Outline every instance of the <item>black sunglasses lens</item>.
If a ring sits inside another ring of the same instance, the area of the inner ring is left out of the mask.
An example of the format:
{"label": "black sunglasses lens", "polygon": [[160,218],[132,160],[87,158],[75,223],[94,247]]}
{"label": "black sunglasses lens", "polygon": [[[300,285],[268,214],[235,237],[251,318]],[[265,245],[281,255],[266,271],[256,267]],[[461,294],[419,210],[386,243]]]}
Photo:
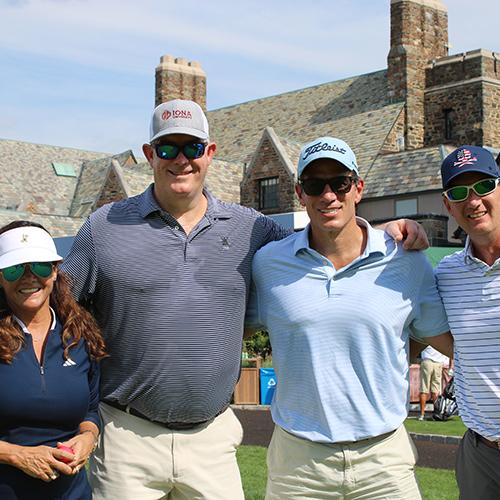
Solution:
{"label": "black sunglasses lens", "polygon": [[185,145],[183,148],[183,152],[187,159],[194,159],[199,158],[204,155],[205,148],[205,144],[203,143],[192,143]]}
{"label": "black sunglasses lens", "polygon": [[306,194],[310,196],[318,196],[322,194],[327,184],[334,193],[341,194],[346,194],[351,188],[354,179],[350,176],[340,176],[328,179],[324,179],[312,178],[303,180],[301,184]]}
{"label": "black sunglasses lens", "polygon": [[319,196],[323,191],[326,185],[326,180],[320,179],[310,178],[312,179],[306,179],[302,181],[302,186],[306,194],[310,196]]}
{"label": "black sunglasses lens", "polygon": [[156,152],[158,157],[162,159],[175,159],[179,153],[180,149],[179,146],[178,146],[171,144],[160,144],[155,147]]}

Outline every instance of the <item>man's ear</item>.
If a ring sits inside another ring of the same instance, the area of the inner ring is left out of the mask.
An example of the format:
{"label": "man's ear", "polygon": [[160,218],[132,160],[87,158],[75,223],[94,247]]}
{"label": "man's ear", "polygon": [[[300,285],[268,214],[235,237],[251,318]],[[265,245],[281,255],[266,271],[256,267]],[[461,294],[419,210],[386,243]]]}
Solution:
{"label": "man's ear", "polygon": [[216,143],[214,142],[209,142],[206,147],[205,153],[210,161],[211,161],[216,151]]}
{"label": "man's ear", "polygon": [[443,202],[449,214],[450,213],[451,215],[451,207],[450,202],[443,194]]}
{"label": "man's ear", "polygon": [[153,159],[154,151],[151,145],[147,143],[146,143],[142,145],[142,150],[145,156],[149,163],[151,163],[152,159]]}
{"label": "man's ear", "polygon": [[300,202],[301,206],[306,206],[305,202],[303,199],[303,194],[304,194],[302,186],[297,182],[295,185],[295,191]]}

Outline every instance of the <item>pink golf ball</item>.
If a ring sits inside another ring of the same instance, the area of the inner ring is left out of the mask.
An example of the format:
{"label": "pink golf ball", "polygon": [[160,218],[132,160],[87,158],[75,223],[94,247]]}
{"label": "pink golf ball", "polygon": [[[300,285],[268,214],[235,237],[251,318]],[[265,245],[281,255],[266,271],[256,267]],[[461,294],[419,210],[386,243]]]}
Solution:
{"label": "pink golf ball", "polygon": [[[60,444],[59,445],[58,443],[57,448],[61,450],[72,454],[73,456],[74,454],[74,450],[70,447]],[[65,463],[69,463],[73,460],[65,457],[63,457],[59,459],[59,460]]]}

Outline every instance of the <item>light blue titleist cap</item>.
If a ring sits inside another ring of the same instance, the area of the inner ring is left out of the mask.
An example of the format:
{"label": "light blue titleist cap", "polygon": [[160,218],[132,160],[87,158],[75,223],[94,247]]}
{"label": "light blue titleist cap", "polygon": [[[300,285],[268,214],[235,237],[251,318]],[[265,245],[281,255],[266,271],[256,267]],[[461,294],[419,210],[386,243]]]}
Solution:
{"label": "light blue titleist cap", "polygon": [[324,158],[328,158],[336,160],[342,164],[348,169],[359,175],[356,158],[354,153],[347,143],[339,139],[331,137],[321,137],[306,144],[301,150],[299,158],[297,176],[300,177],[307,166],[313,161]]}

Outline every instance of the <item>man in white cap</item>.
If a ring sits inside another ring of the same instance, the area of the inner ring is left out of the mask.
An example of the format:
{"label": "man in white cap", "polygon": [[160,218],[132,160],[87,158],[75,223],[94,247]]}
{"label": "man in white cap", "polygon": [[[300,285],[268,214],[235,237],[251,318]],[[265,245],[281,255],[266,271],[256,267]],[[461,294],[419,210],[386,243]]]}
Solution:
{"label": "man in white cap", "polygon": [[445,313],[436,288],[432,268],[422,253],[406,251],[384,232],[375,229],[355,214],[356,205],[361,199],[365,182],[359,177],[355,155],[345,142],[331,137],[321,137],[303,147],[299,156],[297,194],[310,219],[310,224],[302,231],[268,245],[257,252],[253,261],[254,292],[247,313],[247,326],[269,330],[278,382],[271,410],[276,426],[268,453],[267,499],[330,498],[421,498],[414,472],[416,452],[402,423],[407,416],[409,397],[408,345],[410,335],[422,339],[442,351],[451,354],[452,344]]}
{"label": "man in white cap", "polygon": [[456,474],[461,500],[497,500],[500,495],[500,191],[498,187],[500,170],[492,154],[486,148],[464,145],[453,151],[442,163],[441,171],[444,203],[449,213],[467,234],[467,241],[464,249],[443,259],[436,269],[438,287],[448,316],[455,347],[455,388],[459,413],[468,430],[462,439],[457,456]]}
{"label": "man in white cap", "polygon": [[[95,499],[197,498],[223,500],[242,500],[243,494],[235,451],[242,438],[242,428],[229,406],[240,368],[244,315],[250,285],[252,256],[261,246],[289,234],[270,219],[251,209],[217,200],[204,187],[204,180],[217,146],[210,140],[207,120],[200,106],[192,101],[174,100],[156,106],[151,122],[150,143],[144,144],[143,151],[153,170],[154,184],[138,196],[102,207],[92,214],[79,232],[63,268],[75,278],[75,293],[78,299],[89,304],[102,328],[110,357],[102,363],[101,389],[103,436],[90,469]],[[410,243],[419,234],[417,226],[408,226]]]}

